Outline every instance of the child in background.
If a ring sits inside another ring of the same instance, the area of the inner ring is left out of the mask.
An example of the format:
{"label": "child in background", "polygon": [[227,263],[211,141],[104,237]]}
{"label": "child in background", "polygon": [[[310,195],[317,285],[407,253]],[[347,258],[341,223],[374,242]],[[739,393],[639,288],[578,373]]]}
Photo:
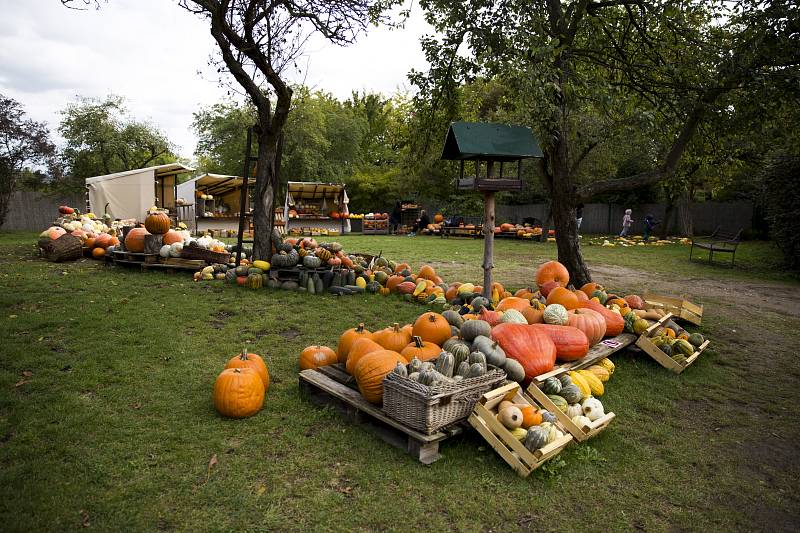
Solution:
{"label": "child in background", "polygon": [[634,222],[632,218],[632,209],[626,209],[625,214],[623,218],[623,227],[621,232],[619,236],[624,237],[628,235],[630,228],[631,224]]}

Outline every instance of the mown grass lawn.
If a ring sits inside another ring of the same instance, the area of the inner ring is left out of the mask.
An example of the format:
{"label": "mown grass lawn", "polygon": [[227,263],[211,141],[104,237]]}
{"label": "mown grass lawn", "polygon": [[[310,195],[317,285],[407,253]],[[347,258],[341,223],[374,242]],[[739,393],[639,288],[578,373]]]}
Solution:
{"label": "mown grass lawn", "polygon": [[[614,288],[684,294],[706,305],[703,330],[712,340],[712,348],[681,376],[673,375],[643,356],[621,355],[603,403],[618,416],[609,430],[588,444],[574,445],[527,479],[519,478],[475,433],[468,433],[442,445],[443,459],[427,468],[329,410],[318,408],[299,396],[296,355],[311,342],[334,346],[341,331],[361,321],[373,328],[414,319],[425,307],[377,296],[336,297],[241,289],[216,283],[192,283],[188,276],[130,271],[87,260],[58,266],[34,258],[34,234],[0,234],[0,303],[3,338],[0,355],[0,517],[5,531],[80,529],[85,526],[101,530],[350,530],[491,531],[544,530],[797,530],[798,516],[798,359],[796,355],[800,285],[777,267],[778,254],[769,243],[743,243],[734,269],[687,262],[687,247],[619,248],[586,247],[585,255],[597,278]],[[445,279],[480,280],[481,241],[416,237],[343,237],[346,249],[435,264]],[[273,380],[263,411],[249,420],[233,421],[217,417],[210,400],[214,377],[243,344],[266,357]],[[537,264],[556,255],[552,244],[499,241],[496,254],[497,279],[515,288],[530,284]]]}

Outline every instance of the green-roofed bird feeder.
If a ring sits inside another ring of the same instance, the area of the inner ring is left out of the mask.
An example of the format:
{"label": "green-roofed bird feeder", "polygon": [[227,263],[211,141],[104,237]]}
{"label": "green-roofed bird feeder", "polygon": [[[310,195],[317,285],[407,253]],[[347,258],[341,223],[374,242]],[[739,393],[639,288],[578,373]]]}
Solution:
{"label": "green-roofed bird feeder", "polygon": [[[492,286],[493,252],[495,217],[495,192],[522,190],[524,185],[521,175],[522,159],[544,157],[538,142],[528,127],[492,123],[452,122],[448,130],[441,159],[460,161],[460,174],[457,185],[458,190],[467,190],[482,191],[485,199],[484,214],[484,258],[482,266],[484,270],[483,295],[490,299]],[[516,163],[516,178],[504,177],[504,165],[508,163]],[[464,177],[465,161],[475,161],[475,177]],[[481,175],[481,162],[487,163],[485,177]],[[495,176],[495,163],[499,163],[499,175]]]}

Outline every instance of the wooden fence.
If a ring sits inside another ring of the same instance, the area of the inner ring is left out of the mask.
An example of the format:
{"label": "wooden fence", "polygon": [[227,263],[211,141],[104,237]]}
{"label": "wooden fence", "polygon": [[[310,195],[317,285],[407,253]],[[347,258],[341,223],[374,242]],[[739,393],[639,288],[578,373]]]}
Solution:
{"label": "wooden fence", "polygon": [[5,222],[0,229],[4,231],[42,231],[51,225],[58,216],[58,205],[68,205],[83,210],[85,205],[85,196],[80,194],[48,196],[40,193],[28,191],[16,191],[11,198]]}

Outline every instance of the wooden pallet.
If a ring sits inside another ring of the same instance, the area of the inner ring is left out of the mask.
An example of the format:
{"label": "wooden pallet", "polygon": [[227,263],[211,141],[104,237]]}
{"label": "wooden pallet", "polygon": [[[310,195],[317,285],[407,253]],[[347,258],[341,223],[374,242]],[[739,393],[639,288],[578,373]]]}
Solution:
{"label": "wooden pallet", "polygon": [[159,254],[154,254],[140,253],[114,250],[114,257],[115,263],[126,264],[141,264],[146,263],[150,264],[159,262]]}
{"label": "wooden pallet", "polygon": [[476,404],[473,412],[468,419],[469,423],[480,433],[493,448],[519,475],[526,477],[545,462],[559,453],[574,439],[558,421],[556,425],[564,432],[564,436],[538,450],[531,452],[498,421],[496,415],[496,408],[502,401],[507,400],[517,403],[532,403],[521,394],[520,387],[518,383],[509,383],[484,394]]}
{"label": "wooden pallet", "polygon": [[681,319],[698,326],[702,324],[703,306],[688,301],[684,299],[649,293],[645,293],[642,298],[645,304],[645,309],[661,309],[673,314],[675,318]]}
{"label": "wooden pallet", "polygon": [[428,435],[407,427],[384,414],[379,407],[367,402],[355,388],[354,378],[343,369],[341,364],[300,371],[299,378],[300,389],[313,402],[319,405],[333,407],[348,418],[371,431],[382,440],[404,451],[424,464],[431,464],[442,457],[439,451],[440,443],[453,436],[463,432],[462,426],[456,426]]}
{"label": "wooden pallet", "polygon": [[531,403],[537,403],[555,415],[567,431],[579,442],[585,441],[595,436],[608,427],[608,426],[615,417],[613,412],[606,413],[603,417],[590,423],[589,425],[579,426],[573,422],[566,414],[560,410],[540,388],[542,384],[534,381],[529,386],[525,394]]}
{"label": "wooden pallet", "polygon": [[649,327],[637,340],[636,345],[662,366],[678,374],[682,373],[686,368],[695,362],[702,352],[706,349],[710,342],[709,340],[705,340],[700,346],[696,348],[692,355],[688,357],[684,363],[679,363],[666,354],[652,342],[651,338],[657,328],[662,327],[674,316],[668,312],[663,318]]}
{"label": "wooden pallet", "polygon": [[586,356],[578,360],[559,364],[555,366],[553,370],[541,375],[537,376],[533,379],[540,383],[549,377],[557,376],[568,371],[586,368],[611,355],[634,344],[637,338],[636,335],[628,333],[622,333],[612,338],[605,339],[591,348]]}

